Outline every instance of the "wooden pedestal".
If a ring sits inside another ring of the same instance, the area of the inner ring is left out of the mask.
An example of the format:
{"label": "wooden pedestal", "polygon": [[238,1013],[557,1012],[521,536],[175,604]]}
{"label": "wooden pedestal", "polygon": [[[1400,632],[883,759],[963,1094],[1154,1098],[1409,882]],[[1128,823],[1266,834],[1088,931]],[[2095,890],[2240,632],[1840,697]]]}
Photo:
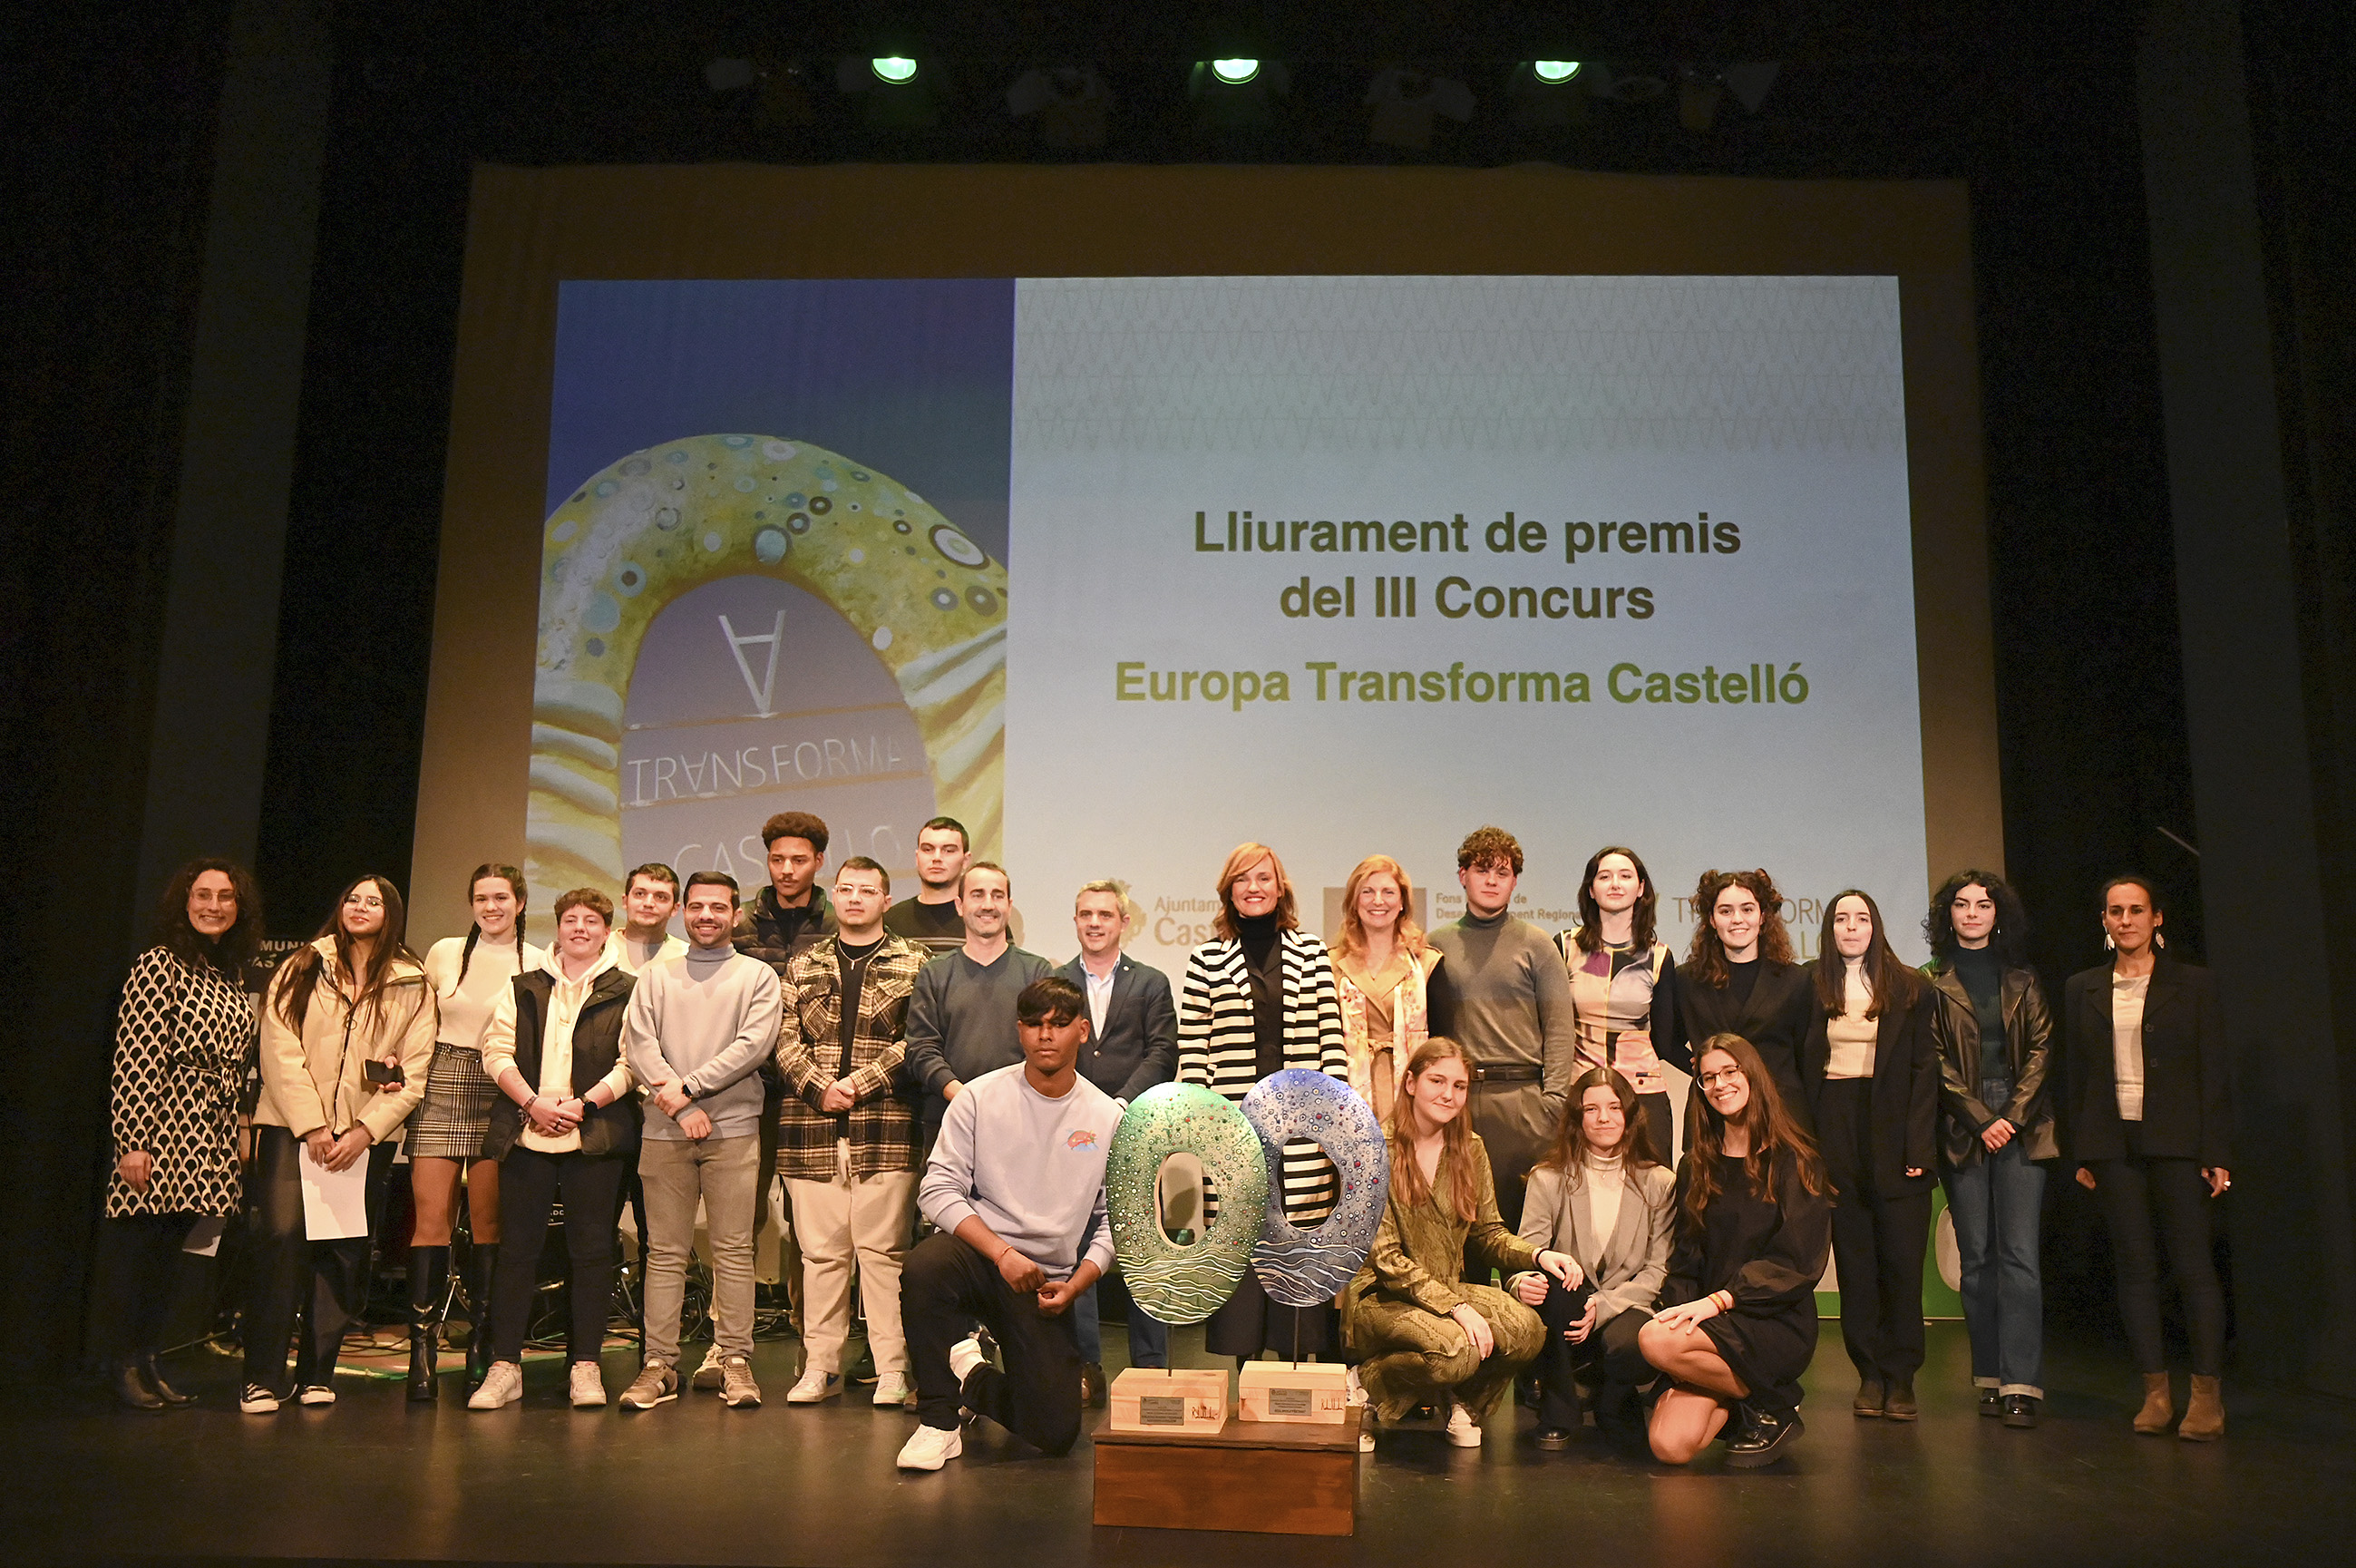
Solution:
{"label": "wooden pedestal", "polygon": [[1355,1534],[1359,1425],[1355,1410],[1341,1425],[1229,1422],[1216,1434],[1115,1432],[1102,1426],[1094,1436],[1095,1487],[1094,1520],[1097,1525],[1340,1536]]}

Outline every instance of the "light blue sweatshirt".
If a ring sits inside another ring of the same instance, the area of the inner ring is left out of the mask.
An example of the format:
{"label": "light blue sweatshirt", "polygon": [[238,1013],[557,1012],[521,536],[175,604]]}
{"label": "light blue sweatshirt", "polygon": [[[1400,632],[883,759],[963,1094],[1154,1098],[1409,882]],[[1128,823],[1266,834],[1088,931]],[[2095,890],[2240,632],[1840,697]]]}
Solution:
{"label": "light blue sweatshirt", "polygon": [[1055,1280],[1067,1279],[1082,1257],[1095,1260],[1101,1273],[1111,1271],[1114,1251],[1105,1209],[1104,1172],[1108,1146],[1121,1113],[1111,1099],[1082,1077],[1061,1099],[1051,1099],[1032,1087],[1019,1064],[989,1072],[968,1082],[948,1109],[920,1187],[919,1207],[937,1228],[952,1232],[966,1217],[979,1217],[992,1231]]}

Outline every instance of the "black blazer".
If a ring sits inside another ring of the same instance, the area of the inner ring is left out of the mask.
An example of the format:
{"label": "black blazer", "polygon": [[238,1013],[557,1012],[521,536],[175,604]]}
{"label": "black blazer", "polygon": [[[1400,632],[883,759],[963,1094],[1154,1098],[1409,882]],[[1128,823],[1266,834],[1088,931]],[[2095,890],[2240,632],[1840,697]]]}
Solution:
{"label": "black blazer", "polygon": [[[598,976],[573,1027],[572,1037],[572,1088],[576,1096],[608,1074],[621,1057],[622,1026],[636,978],[616,966]],[[516,1004],[515,1065],[529,1084],[540,1082],[541,1036],[555,981],[544,969],[519,973],[513,982]],[[639,1145],[641,1112],[636,1095],[627,1095],[613,1105],[591,1108],[580,1125],[582,1155],[592,1156],[627,1155]],[[500,1159],[519,1141],[523,1129],[522,1108],[500,1091],[493,1102],[484,1149],[485,1158]]]}
{"label": "black blazer", "polygon": [[[1886,1007],[1879,1016],[1869,1126],[1872,1179],[1878,1195],[1889,1196],[1928,1187],[1937,1179],[1937,1122],[1942,1074],[1934,1025],[1938,1010],[1947,1004],[1928,980],[1921,982],[1914,1004],[1903,1009]],[[1814,964],[1807,968],[1811,1026],[1803,1047],[1802,1071],[1812,1118],[1820,1103],[1829,1057],[1828,1019],[1814,994]],[[1905,1173],[1911,1167],[1923,1173],[1911,1179]]]}
{"label": "black blazer", "polygon": [[[2147,990],[2142,1036],[2146,1083],[2140,1148],[2145,1156],[2196,1159],[2204,1166],[2230,1165],[2232,1121],[2228,1049],[2221,1009],[2208,969],[2172,961],[2158,956]],[[2070,1158],[2079,1163],[2126,1156],[2126,1129],[2116,1112],[2111,1006],[2112,965],[2107,963],[2072,975],[2065,985],[2067,1097],[2064,1112]]]}
{"label": "black blazer", "polygon": [[1696,1062],[1712,1034],[1737,1034],[1757,1048],[1775,1080],[1790,1115],[1813,1132],[1812,1104],[1804,1090],[1799,1060],[1815,1005],[1809,971],[1804,966],[1763,960],[1748,1004],[1739,1004],[1731,987],[1715,989],[1697,983],[1691,969],[1680,969],[1676,999],[1677,1024]]}
{"label": "black blazer", "polygon": [[[1173,1080],[1176,1072],[1177,1028],[1172,986],[1165,973],[1123,955],[1117,961],[1102,1037],[1092,1037],[1083,1048],[1079,1074],[1109,1096],[1129,1102],[1154,1085]],[[1055,972],[1086,993],[1087,986],[1082,958],[1076,956]]]}

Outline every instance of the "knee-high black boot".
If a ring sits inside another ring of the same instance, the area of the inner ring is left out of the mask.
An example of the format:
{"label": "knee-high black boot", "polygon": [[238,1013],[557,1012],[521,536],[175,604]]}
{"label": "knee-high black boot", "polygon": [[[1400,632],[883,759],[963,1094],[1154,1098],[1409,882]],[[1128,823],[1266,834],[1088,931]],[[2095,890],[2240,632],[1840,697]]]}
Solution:
{"label": "knee-high black boot", "polygon": [[478,1384],[489,1370],[489,1323],[492,1283],[497,1271],[499,1243],[475,1243],[471,1249],[466,1285],[471,1326],[466,1361],[466,1377],[470,1389]]}
{"label": "knee-high black boot", "polygon": [[448,1275],[450,1248],[446,1245],[411,1247],[409,1260],[410,1289],[410,1361],[407,1381],[407,1398],[412,1402],[430,1402],[436,1399],[440,1324]]}

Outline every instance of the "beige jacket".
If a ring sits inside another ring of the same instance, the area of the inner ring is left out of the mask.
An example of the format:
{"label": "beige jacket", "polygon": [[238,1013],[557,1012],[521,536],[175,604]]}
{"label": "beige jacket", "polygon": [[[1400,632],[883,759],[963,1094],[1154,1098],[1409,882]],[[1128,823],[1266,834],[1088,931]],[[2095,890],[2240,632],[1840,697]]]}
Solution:
{"label": "beige jacket", "polygon": [[[323,961],[300,1036],[287,1026],[277,1004],[286,972],[283,967],[265,998],[262,1021],[260,1063],[262,1087],[253,1121],[285,1127],[300,1137],[322,1127],[337,1135],[362,1122],[378,1144],[393,1138],[423,1098],[439,1020],[434,996],[419,965],[396,959],[383,993],[381,1012],[365,1009],[355,1023],[336,970],[335,940],[329,936],[312,943]],[[366,1082],[365,1065],[369,1060],[400,1064],[405,1079],[402,1085],[383,1090]]]}

